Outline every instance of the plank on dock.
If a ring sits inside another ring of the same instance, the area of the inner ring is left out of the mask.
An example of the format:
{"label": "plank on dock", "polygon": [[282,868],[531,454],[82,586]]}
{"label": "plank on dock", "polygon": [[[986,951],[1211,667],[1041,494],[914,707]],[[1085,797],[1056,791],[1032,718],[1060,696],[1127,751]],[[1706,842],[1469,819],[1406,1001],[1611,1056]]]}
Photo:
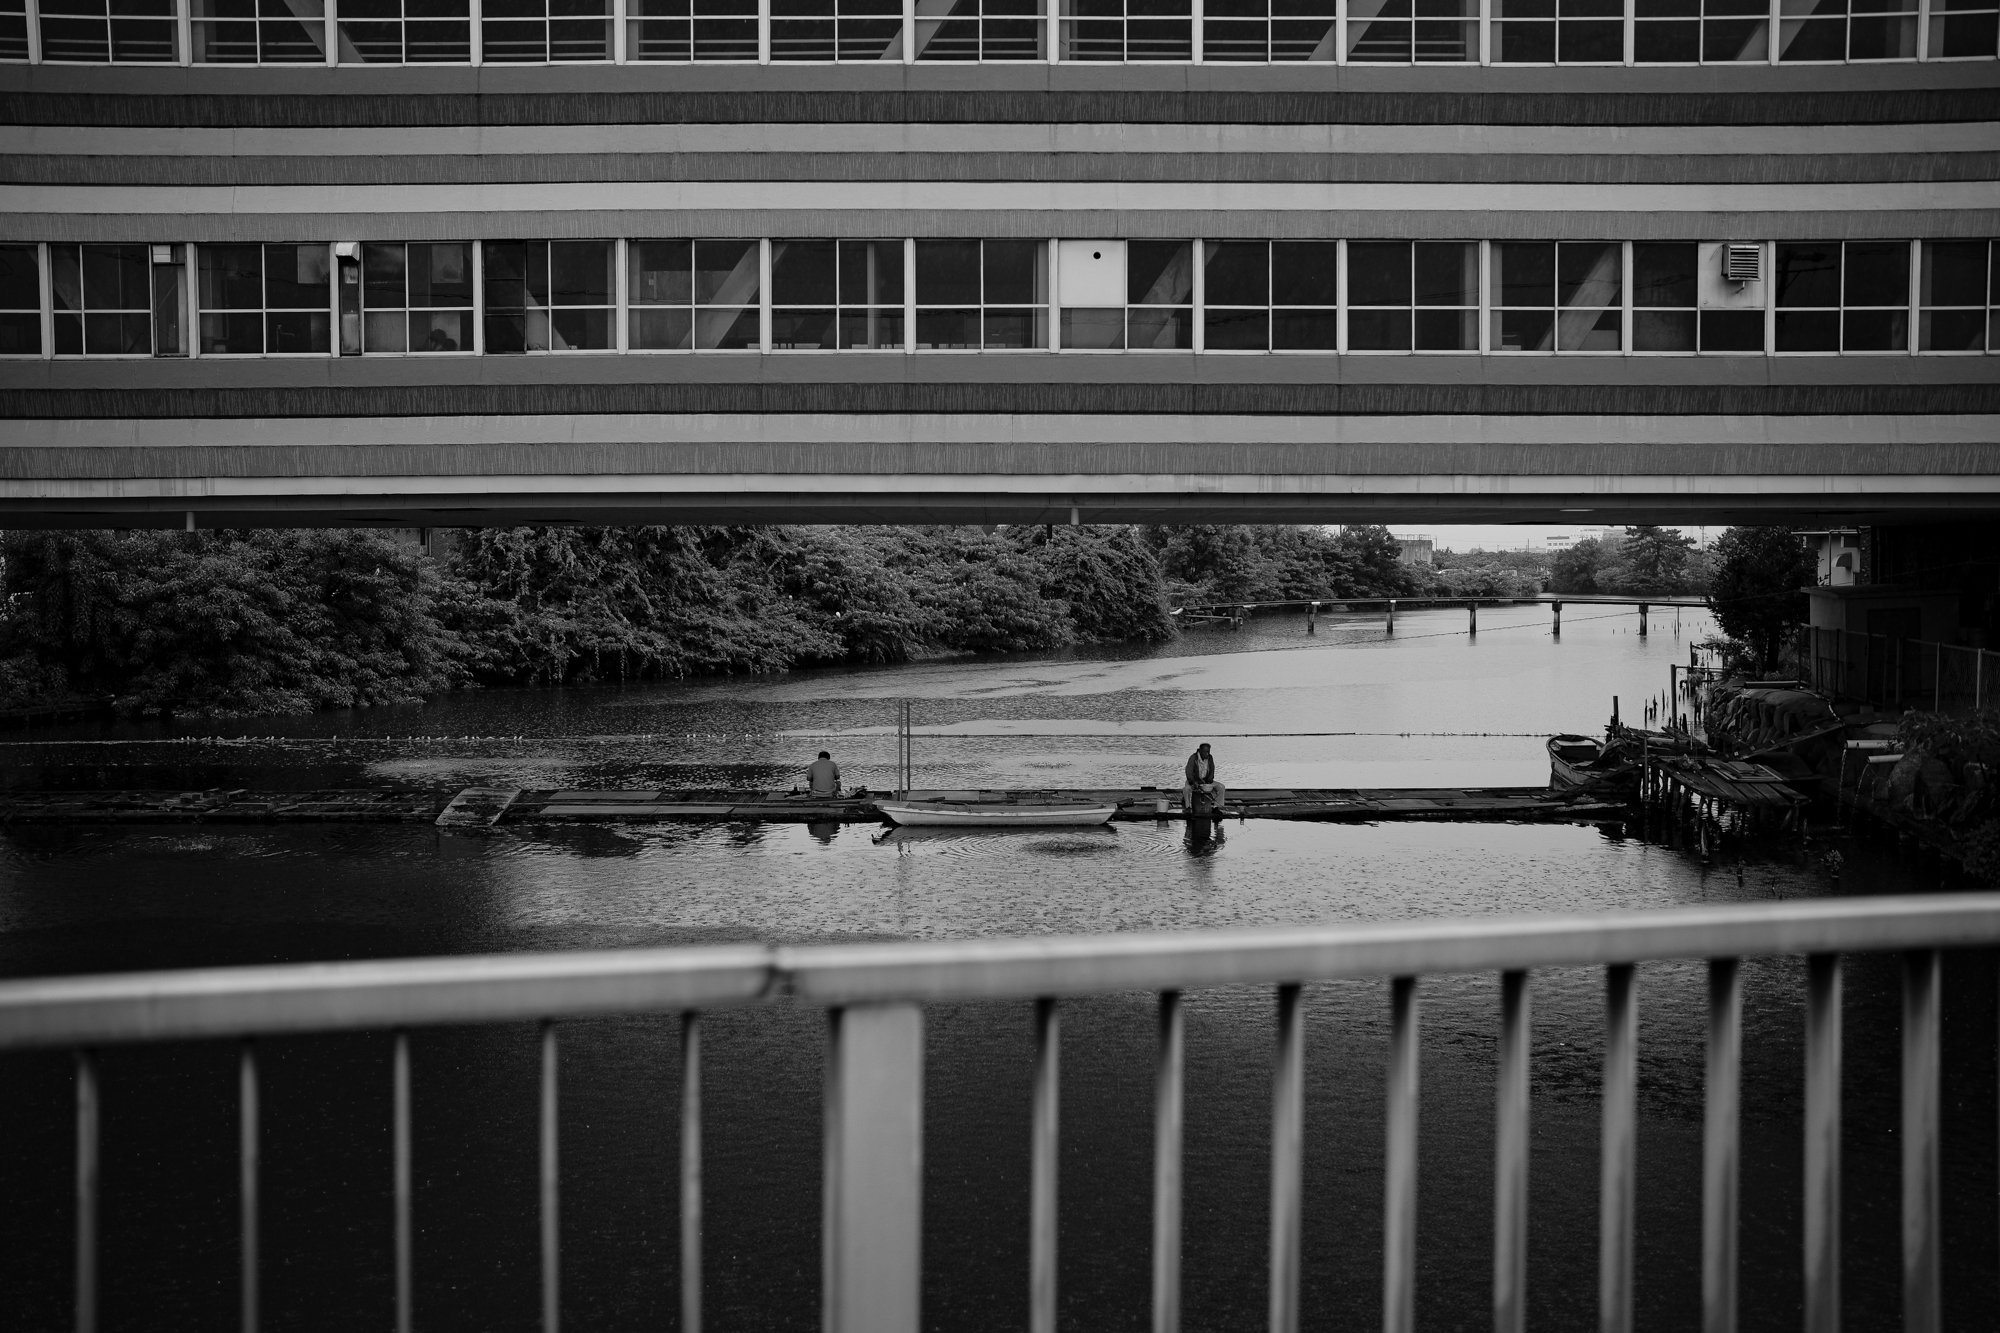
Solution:
{"label": "plank on dock", "polygon": [[484,827],[496,824],[522,794],[522,789],[472,787],[461,790],[434,822],[441,827]]}

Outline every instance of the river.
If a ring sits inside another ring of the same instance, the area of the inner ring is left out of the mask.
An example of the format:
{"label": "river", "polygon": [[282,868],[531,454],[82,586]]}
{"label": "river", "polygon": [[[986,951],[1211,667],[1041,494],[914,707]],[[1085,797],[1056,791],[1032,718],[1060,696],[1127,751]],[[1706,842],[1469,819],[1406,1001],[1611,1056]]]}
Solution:
{"label": "river", "polygon": [[[1939,872],[1828,826],[1805,844],[1728,845],[1708,861],[1615,827],[1238,822],[1204,842],[1169,824],[1122,824],[1105,831],[881,836],[875,826],[674,824],[448,831],[406,826],[19,828],[0,832],[0,973],[15,975],[228,963],[745,940],[784,942],[1264,926],[1939,889]],[[919,787],[1174,785],[1192,743],[1209,739],[1232,786],[1485,786],[1546,782],[1545,735],[1599,729],[1617,695],[1629,719],[1712,629],[1704,613],[1657,608],[1644,638],[1634,609],[1570,605],[1558,640],[1542,607],[1485,609],[1475,638],[1463,610],[1403,611],[1390,639],[1375,616],[1264,619],[1153,648],[593,689],[473,692],[424,705],[285,719],[78,726],[3,745],[10,785],[310,788],[351,784],[579,786],[788,785],[818,748],[833,750],[849,783],[893,784],[897,703],[914,703]],[[236,1308],[234,1048],[190,1044],[104,1055],[104,1330],[224,1327]],[[387,1037],[356,1034],[264,1043],[265,1328],[348,1330],[391,1324]],[[526,1330],[536,1326],[535,1032],[515,1025],[415,1035],[417,1321],[422,1330]],[[712,1016],[706,1054],[709,1328],[808,1330],[817,1327],[821,1014],[784,1005]],[[675,1309],[676,1024],[628,1018],[563,1027],[564,1320],[571,1329],[671,1328]],[[928,1020],[924,1310],[927,1330],[1025,1327],[1029,1005],[934,1006]],[[1065,1329],[1148,1328],[1151,998],[1133,994],[1065,1004],[1060,1299]],[[1273,997],[1266,990],[1222,989],[1188,997],[1187,1327],[1246,1330],[1263,1326]],[[1304,1311],[1307,1328],[1379,1323],[1386,984],[1309,986]],[[1418,1322],[1425,1328],[1488,1328],[1495,977],[1424,979]],[[1535,977],[1530,1323],[1538,1329],[1594,1328],[1600,975],[1557,969]],[[1642,966],[1638,1318],[1649,1331],[1697,1324],[1703,967],[1675,961]],[[1796,1327],[1799,1291],[1802,962],[1745,963],[1744,1328]],[[1897,973],[1893,958],[1857,957],[1847,979],[1848,1326],[1888,1327],[1897,1319]],[[17,1328],[68,1323],[71,1099],[66,1056],[9,1057],[0,1115],[0,1270]],[[1951,953],[1946,964],[1946,1274],[1951,1325],[1974,1326],[1995,1303],[1995,966],[1987,953]]]}

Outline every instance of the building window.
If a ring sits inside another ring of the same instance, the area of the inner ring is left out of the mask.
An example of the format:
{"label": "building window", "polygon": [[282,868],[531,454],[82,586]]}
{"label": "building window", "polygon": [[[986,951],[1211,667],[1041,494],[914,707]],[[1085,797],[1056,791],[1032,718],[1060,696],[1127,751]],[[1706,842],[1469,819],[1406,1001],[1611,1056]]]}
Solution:
{"label": "building window", "polygon": [[1193,348],[1193,265],[1190,241],[1129,241],[1126,247],[1127,273],[1126,347],[1133,350],[1174,350]]}
{"label": "building window", "polygon": [[1993,59],[1996,54],[1996,39],[2000,39],[2000,6],[1993,0],[1930,0],[1930,27],[1926,58],[1933,60],[1972,59]]}
{"label": "building window", "polygon": [[1465,351],[1478,349],[1478,247],[1476,243],[1444,242],[1367,241],[1348,244],[1349,349],[1356,351]]}
{"label": "building window", "polygon": [[0,62],[25,62],[30,58],[26,10],[26,0],[0,0]]}
{"label": "building window", "polygon": [[329,246],[322,244],[275,244],[267,245],[204,245],[197,248],[200,348],[203,354],[325,354],[331,350],[331,270]]}
{"label": "building window", "polygon": [[772,345],[775,350],[900,349],[904,346],[904,258],[901,240],[849,240],[837,241],[783,240],[772,242]]}
{"label": "building window", "polygon": [[1044,41],[1046,30],[1041,0],[953,0],[946,15],[930,18],[921,7],[915,22],[915,44],[918,61],[1032,61],[1045,59]]}
{"label": "building window", "polygon": [[483,0],[481,23],[482,60],[489,63],[514,63],[603,62],[613,58],[613,39],[610,0]]}
{"label": "building window", "polygon": [[1909,289],[1909,246],[1907,242],[1779,243],[1776,247],[1776,348],[1777,352],[1902,351],[1907,349]]}
{"label": "building window", "polygon": [[770,0],[770,59],[775,62],[878,61],[900,57],[901,28],[902,0]]}
{"label": "building window", "polygon": [[1048,346],[1048,282],[1046,242],[1031,240],[915,241],[915,345],[918,349],[999,350],[1042,348]]}
{"label": "building window", "polygon": [[757,240],[676,240],[634,240],[629,247],[629,311],[628,346],[638,350],[756,350],[759,346],[760,246]]}
{"label": "building window", "polygon": [[1994,244],[1984,241],[1928,242],[1923,243],[1919,295],[1920,314],[1919,347],[1926,352],[1975,352],[2000,349],[2000,267],[1994,263]]}
{"label": "building window", "polygon": [[[1335,0],[1208,0],[1204,10],[1203,60],[1214,63],[1251,62],[1333,61],[1337,60]],[[1404,54],[1372,56],[1366,58],[1408,61],[1408,20],[1402,19],[1400,45]],[[1386,17],[1378,23],[1387,46],[1397,45],[1390,31],[1399,20]],[[1409,0],[1390,0],[1390,6],[1407,15]],[[1377,3],[1381,0],[1356,0],[1360,3]],[[1450,0],[1429,0],[1433,3],[1450,3]]]}
{"label": "building window", "polygon": [[1764,62],[1768,59],[1769,7],[1765,0],[1635,0],[1634,59],[1640,64]]}
{"label": "building window", "polygon": [[628,59],[635,61],[736,61],[755,62],[759,59],[758,0],[628,0]]}
{"label": "building window", "polygon": [[323,0],[193,0],[192,44],[193,60],[198,63],[274,64],[278,63],[325,63]]}
{"label": "building window", "polygon": [[1203,344],[1207,350],[1335,350],[1338,344],[1338,242],[1217,241],[1203,243]]}
{"label": "building window", "polygon": [[1632,346],[1638,352],[1762,353],[1764,349],[1764,311],[1760,308],[1712,308],[1702,300],[1701,247],[1691,242],[1634,242],[1632,249]]}
{"label": "building window", "polygon": [[1622,247],[1616,242],[1496,242],[1492,247],[1492,350],[1500,352],[1621,351]]}
{"label": "building window", "polygon": [[175,63],[178,59],[175,0],[53,0],[41,0],[40,10],[41,59],[53,63]]}
{"label": "building window", "polygon": [[57,244],[50,247],[54,350],[57,355],[146,356],[152,353],[150,248],[143,244]]}
{"label": "building window", "polygon": [[30,245],[0,245],[0,356],[40,356],[42,352],[40,267],[37,247]]}
{"label": "building window", "polygon": [[1505,63],[1622,63],[1624,55],[1623,0],[1496,0],[1496,60]]}
{"label": "building window", "polygon": [[1914,60],[1917,53],[1918,0],[1781,0],[1779,35],[1779,60],[1790,63],[1889,60]]}
{"label": "building window", "polygon": [[449,243],[367,243],[362,247],[363,351],[370,353],[449,353],[474,351],[473,267],[470,242]]}
{"label": "building window", "polygon": [[608,241],[512,241],[482,243],[485,351],[501,354],[606,350],[612,347],[612,319],[615,299],[612,243]]}
{"label": "building window", "polygon": [[1192,14],[1190,0],[1062,0],[1062,59],[1083,62],[1186,62],[1192,59]]}
{"label": "building window", "polygon": [[340,63],[415,64],[464,64],[470,61],[471,43],[470,0],[339,0]]}

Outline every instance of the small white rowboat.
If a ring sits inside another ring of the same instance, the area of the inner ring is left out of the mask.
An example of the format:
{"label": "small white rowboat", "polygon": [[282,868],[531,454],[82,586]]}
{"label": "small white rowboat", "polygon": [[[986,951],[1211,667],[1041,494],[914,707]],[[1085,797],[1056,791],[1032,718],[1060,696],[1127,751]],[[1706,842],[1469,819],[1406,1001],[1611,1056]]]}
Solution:
{"label": "small white rowboat", "polygon": [[877,802],[880,812],[901,826],[1018,827],[1070,827],[1103,825],[1110,820],[1118,808],[1111,804],[932,801]]}

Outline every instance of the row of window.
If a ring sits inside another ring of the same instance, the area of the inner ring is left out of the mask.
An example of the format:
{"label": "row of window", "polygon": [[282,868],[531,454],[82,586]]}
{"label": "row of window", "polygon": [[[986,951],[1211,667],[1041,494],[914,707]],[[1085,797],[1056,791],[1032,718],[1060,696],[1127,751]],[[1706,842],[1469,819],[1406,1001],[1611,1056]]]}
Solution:
{"label": "row of window", "polygon": [[76,244],[0,245],[0,356],[70,356],[519,354],[618,351],[1009,350],[1426,353],[2000,353],[2000,242],[1521,242],[1174,240],[684,239],[198,245]]}
{"label": "row of window", "polygon": [[2000,0],[1062,0],[1052,13],[1047,0],[926,0],[906,16],[903,0],[163,0],[161,0],[0,0],[0,60],[75,63],[370,64],[743,61],[1004,61],[1648,64],[1993,59],[2000,48]]}

